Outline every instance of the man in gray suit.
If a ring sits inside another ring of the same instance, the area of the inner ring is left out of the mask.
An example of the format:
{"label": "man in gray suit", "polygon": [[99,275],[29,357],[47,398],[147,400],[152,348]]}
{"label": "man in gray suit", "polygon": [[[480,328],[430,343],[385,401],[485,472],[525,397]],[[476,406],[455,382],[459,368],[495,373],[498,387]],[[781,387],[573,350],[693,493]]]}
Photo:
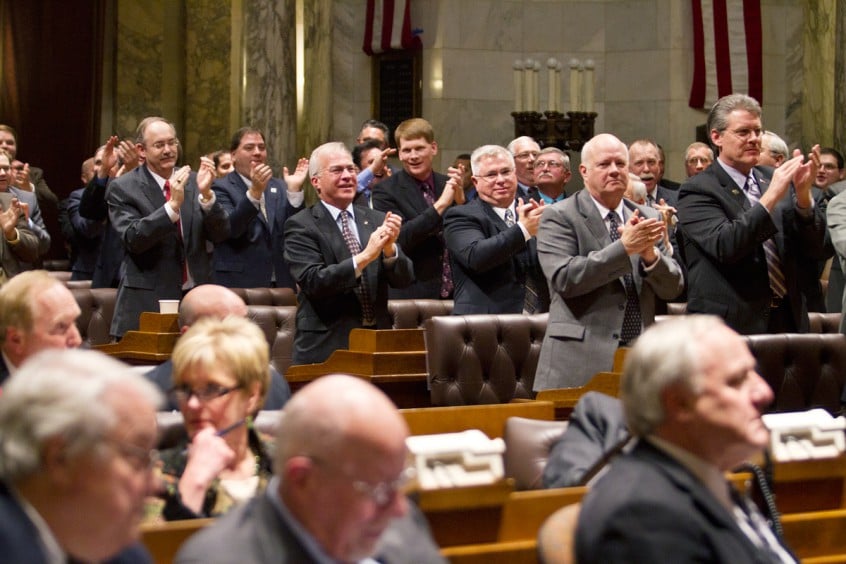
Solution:
{"label": "man in gray suit", "polygon": [[[106,197],[111,224],[119,235],[126,252],[123,262],[124,277],[120,280],[111,331],[112,335],[119,338],[127,331],[137,329],[141,311],[158,311],[158,299],[181,299],[183,292],[210,280],[210,265],[205,241],[219,242],[228,237],[230,232],[227,213],[217,201],[211,186],[214,176],[214,165],[210,159],[202,157],[199,173],[193,174],[188,166],[176,169],[179,145],[174,125],[159,117],[147,117],[138,125],[135,148],[146,163],[117,178],[108,185]],[[112,163],[103,163],[110,169]]]}
{"label": "man in gray suit", "polygon": [[321,378],[303,388],[288,403],[277,429],[275,469],[277,476],[272,479],[264,493],[220,518],[217,522],[194,535],[177,554],[176,562],[209,564],[238,562],[245,564],[272,563],[356,562],[373,558],[382,563],[422,563],[443,562],[423,520],[402,492],[407,477],[406,450],[407,424],[387,396],[367,382],[350,376],[330,375]]}
{"label": "man in gray suit", "polygon": [[600,134],[586,143],[582,151],[580,169],[586,188],[561,202],[547,207],[542,216],[537,236],[539,262],[549,283],[551,301],[549,320],[538,363],[534,386],[535,390],[582,386],[595,374],[612,369],[614,352],[620,346],[628,346],[654,318],[655,297],[670,301],[682,292],[684,281],[681,267],[666,251],[663,244],[664,226],[657,211],[622,198],[628,184],[628,149],[620,140],[609,134]]}

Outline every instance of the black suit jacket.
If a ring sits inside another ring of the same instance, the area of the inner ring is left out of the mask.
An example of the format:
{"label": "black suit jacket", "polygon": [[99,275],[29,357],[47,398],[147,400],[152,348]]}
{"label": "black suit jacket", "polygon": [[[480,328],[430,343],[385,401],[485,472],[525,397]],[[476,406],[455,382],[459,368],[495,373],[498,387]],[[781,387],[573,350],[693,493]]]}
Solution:
{"label": "black suit jacket", "polygon": [[549,302],[548,287],[537,257],[537,245],[534,236],[526,242],[522,229],[516,224],[509,228],[489,203],[477,198],[469,203],[446,210],[444,221],[444,235],[452,264],[453,281],[455,285],[453,315],[480,314],[521,313],[523,310],[527,275],[533,277],[538,288],[541,308],[537,313],[548,312]]}
{"label": "black suit jacket", "polygon": [[631,453],[618,456],[611,465],[609,470],[587,494],[582,503],[576,533],[576,560],[581,564],[607,564],[641,562],[707,562],[716,564],[757,563],[769,562],[739,528],[730,512],[687,469],[647,442],[640,440]]}
{"label": "black suit jacket", "polygon": [[[745,194],[717,161],[690,179],[680,189],[678,206],[679,228],[677,233],[689,274],[688,313],[710,313],[722,317],[730,327],[743,334],[767,333],[770,314],[771,291],[763,242],[774,236],[780,256],[787,286],[787,297],[796,331],[808,332],[808,319],[804,294],[807,290],[807,278],[799,274],[804,270],[817,268],[816,264],[824,255],[825,217],[816,206],[810,218],[804,218],[796,210],[794,188],[779,202],[771,214],[761,205],[750,206]],[[762,193],[769,187],[772,169],[756,166],[754,173]]]}
{"label": "black suit jacket", "polygon": [[196,174],[192,172],[184,188],[185,200],[180,210],[182,229],[181,238],[176,224],[170,220],[164,208],[166,201],[162,191],[145,166],[141,166],[109,183],[107,194],[110,221],[121,238],[126,252],[123,263],[124,275],[119,285],[111,331],[112,336],[122,337],[126,331],[137,329],[141,311],[158,311],[158,299],[182,299],[182,265],[185,260],[195,284],[199,285],[210,282],[210,263],[205,241],[218,242],[229,236],[229,225],[226,213],[217,201],[208,212],[202,211],[199,201]]}
{"label": "black suit jacket", "polygon": [[[47,556],[44,552],[37,529],[24,510],[13,496],[5,483],[0,482],[0,560],[10,563],[47,564]],[[152,561],[149,554],[139,542],[125,549],[115,556],[105,561],[104,564],[148,564]]]}
{"label": "black suit jacket", "polygon": [[85,218],[81,216],[79,209],[84,189],[81,188],[72,192],[68,197],[65,204],[70,225],[72,229],[72,243],[75,253],[75,257],[71,268],[72,272],[72,280],[92,280],[99,255],[104,233],[106,227],[104,222]]}
{"label": "black suit jacket", "polygon": [[118,287],[120,277],[120,270],[125,252],[119,235],[112,226],[108,216],[108,206],[105,199],[107,181],[101,182],[95,176],[84,189],[79,204],[79,215],[88,220],[104,222],[104,230],[101,243],[92,278],[92,288]]}
{"label": "black suit jacket", "polygon": [[[441,299],[440,293],[442,282],[444,241],[443,236],[443,219],[433,206],[428,205],[419,186],[420,182],[403,170],[373,187],[371,199],[374,209],[384,212],[390,211],[401,216],[403,222],[398,243],[414,264],[415,283],[403,289],[392,288],[389,293],[390,299],[413,298]],[[448,177],[434,172],[434,187],[436,200],[442,193]]]}
{"label": "black suit jacket", "polygon": [[[348,349],[350,329],[362,327],[362,308],[354,290],[359,283],[353,264],[352,256],[335,221],[326,207],[320,201],[311,208],[291,217],[285,225],[285,258],[295,279],[300,287],[296,320],[296,333],[292,358],[293,364],[322,363],[337,349]],[[392,327],[387,311],[388,287],[404,287],[411,283],[413,276],[413,264],[400,247],[395,258],[374,260],[365,269],[369,294],[374,304],[376,325],[380,330]],[[384,213],[353,205],[356,225],[362,249],[366,246],[370,236],[384,221]]]}
{"label": "black suit jacket", "polygon": [[246,195],[247,187],[238,173],[234,171],[215,181],[212,187],[220,204],[229,215],[230,237],[215,246],[213,261],[213,281],[224,286],[234,288],[270,287],[272,277],[275,272],[275,287],[286,287],[296,290],[295,283],[284,260],[283,230],[285,221],[300,209],[290,205],[287,195],[287,184],[277,177],[270,180],[264,194],[267,213],[266,219]]}

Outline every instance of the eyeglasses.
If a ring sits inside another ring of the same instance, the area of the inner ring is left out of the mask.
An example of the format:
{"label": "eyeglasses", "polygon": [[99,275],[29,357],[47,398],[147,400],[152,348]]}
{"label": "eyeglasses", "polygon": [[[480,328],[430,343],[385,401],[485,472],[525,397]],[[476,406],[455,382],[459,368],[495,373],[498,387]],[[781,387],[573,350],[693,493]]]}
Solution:
{"label": "eyeglasses", "polygon": [[490,183],[494,182],[501,176],[506,179],[514,173],[514,169],[510,168],[505,168],[498,171],[492,171],[484,175],[477,175],[477,178],[480,178]]}
{"label": "eyeglasses", "polygon": [[165,141],[159,141],[150,145],[153,148],[160,151],[164,149],[165,147],[176,148],[178,147],[180,143],[177,139],[172,139]]}
{"label": "eyeglasses", "polygon": [[537,158],[540,152],[537,151],[525,151],[514,155],[514,158],[520,160],[526,160],[530,158]]}
{"label": "eyeglasses", "polygon": [[742,128],[734,130],[727,130],[731,133],[737,137],[742,140],[747,140],[754,134],[756,138],[760,138],[763,134],[763,130],[759,128]]}
{"label": "eyeglasses", "polygon": [[836,164],[830,163],[821,163],[819,167],[821,170],[828,171],[834,171],[839,170],[839,168]]}
{"label": "eyeglasses", "polygon": [[171,388],[170,393],[177,403],[187,403],[193,395],[202,403],[206,403],[230,393],[242,387],[242,386],[227,387],[217,384],[208,384],[198,390],[187,385],[175,386]]}
{"label": "eyeglasses", "polygon": [[389,505],[396,497],[400,493],[404,493],[409,484],[416,476],[416,470],[412,467],[408,467],[404,468],[398,477],[394,480],[375,483],[355,479],[350,476],[341,469],[318,457],[310,456],[308,457],[318,465],[341,475],[348,479],[356,492],[372,501],[378,507],[383,508]]}
{"label": "eyeglasses", "polygon": [[323,170],[333,176],[339,176],[345,172],[354,175],[356,174],[356,169],[354,165],[349,165],[345,166],[333,166]]}
{"label": "eyeglasses", "polygon": [[536,161],[534,164],[534,169],[539,169],[548,168],[552,170],[563,168],[564,166],[563,162],[552,161]]}
{"label": "eyeglasses", "polygon": [[109,445],[113,447],[119,456],[125,460],[135,471],[140,472],[150,470],[157,464],[160,459],[160,452],[156,449],[147,449],[131,443],[114,440],[109,440]]}

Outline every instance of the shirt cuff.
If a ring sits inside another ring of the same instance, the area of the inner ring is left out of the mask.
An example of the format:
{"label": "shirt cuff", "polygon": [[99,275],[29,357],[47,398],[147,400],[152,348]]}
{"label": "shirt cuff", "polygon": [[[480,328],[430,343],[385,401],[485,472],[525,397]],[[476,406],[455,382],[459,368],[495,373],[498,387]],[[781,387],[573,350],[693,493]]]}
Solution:
{"label": "shirt cuff", "polygon": [[297,192],[287,191],[287,195],[289,204],[293,207],[299,207],[303,205],[304,201],[304,192],[305,191],[301,190]]}
{"label": "shirt cuff", "polygon": [[207,212],[212,208],[216,201],[216,195],[214,191],[210,191],[211,197],[207,200],[204,199],[201,194],[197,196],[202,210]]}

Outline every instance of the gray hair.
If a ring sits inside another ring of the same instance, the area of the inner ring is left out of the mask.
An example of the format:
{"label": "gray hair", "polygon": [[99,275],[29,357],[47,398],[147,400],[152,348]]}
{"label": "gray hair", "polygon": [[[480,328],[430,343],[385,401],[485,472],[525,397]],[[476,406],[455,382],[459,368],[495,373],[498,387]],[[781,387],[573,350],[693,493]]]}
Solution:
{"label": "gray hair", "polygon": [[351,153],[343,143],[339,142],[329,142],[315,148],[312,152],[309,159],[309,167],[308,171],[310,179],[316,177],[323,171],[325,157],[331,154],[342,153],[347,155],[352,159]]}
{"label": "gray hair", "polygon": [[99,352],[89,350],[69,349],[44,351],[28,360],[16,374],[6,382],[0,402],[0,479],[13,483],[39,472],[42,462],[43,449],[49,440],[57,438],[63,440],[68,456],[74,457],[94,451],[101,444],[103,437],[117,424],[117,417],[110,403],[104,400],[109,391],[131,389],[157,407],[161,404],[161,394],[153,384],[126,365]]}
{"label": "gray hair", "polygon": [[652,326],[640,336],[626,358],[621,385],[620,395],[629,428],[634,436],[646,436],[664,421],[665,415],[662,400],[662,392],[671,386],[681,385],[696,393],[699,387],[699,372],[704,352],[700,344],[703,338],[725,324],[719,317],[707,315],[690,315],[660,322]]}
{"label": "gray hair", "polygon": [[538,146],[539,150],[541,148],[535,139],[529,136],[521,136],[512,140],[507,146],[507,150],[513,154],[515,153],[515,149],[518,144],[522,142],[530,142]]}
{"label": "gray hair", "polygon": [[724,131],[728,126],[728,117],[730,113],[736,110],[744,110],[760,118],[762,111],[761,107],[757,100],[745,94],[732,94],[720,98],[713,106],[708,115],[707,126],[709,132],[715,130],[720,133]]}
{"label": "gray hair", "polygon": [[481,160],[488,158],[496,158],[498,157],[507,160],[511,167],[514,168],[515,164],[513,154],[507,149],[497,145],[484,145],[475,149],[470,157],[472,173],[476,175],[478,174]]}
{"label": "gray hair", "polygon": [[770,131],[764,131],[761,141],[762,145],[773,155],[781,155],[786,160],[790,160],[790,153],[787,145],[783,139],[776,134]]}
{"label": "gray hair", "polygon": [[714,159],[714,154],[713,150],[710,146],[705,143],[699,142],[697,141],[692,143],[686,148],[685,153],[685,163],[689,159],[690,151],[696,149],[704,149],[708,150],[710,157],[711,161],[715,160]]}
{"label": "gray hair", "polygon": [[544,147],[539,153],[538,157],[545,154],[555,154],[561,157],[562,159],[563,166],[565,170],[570,170],[570,160],[569,155],[560,149],[556,147]]}

